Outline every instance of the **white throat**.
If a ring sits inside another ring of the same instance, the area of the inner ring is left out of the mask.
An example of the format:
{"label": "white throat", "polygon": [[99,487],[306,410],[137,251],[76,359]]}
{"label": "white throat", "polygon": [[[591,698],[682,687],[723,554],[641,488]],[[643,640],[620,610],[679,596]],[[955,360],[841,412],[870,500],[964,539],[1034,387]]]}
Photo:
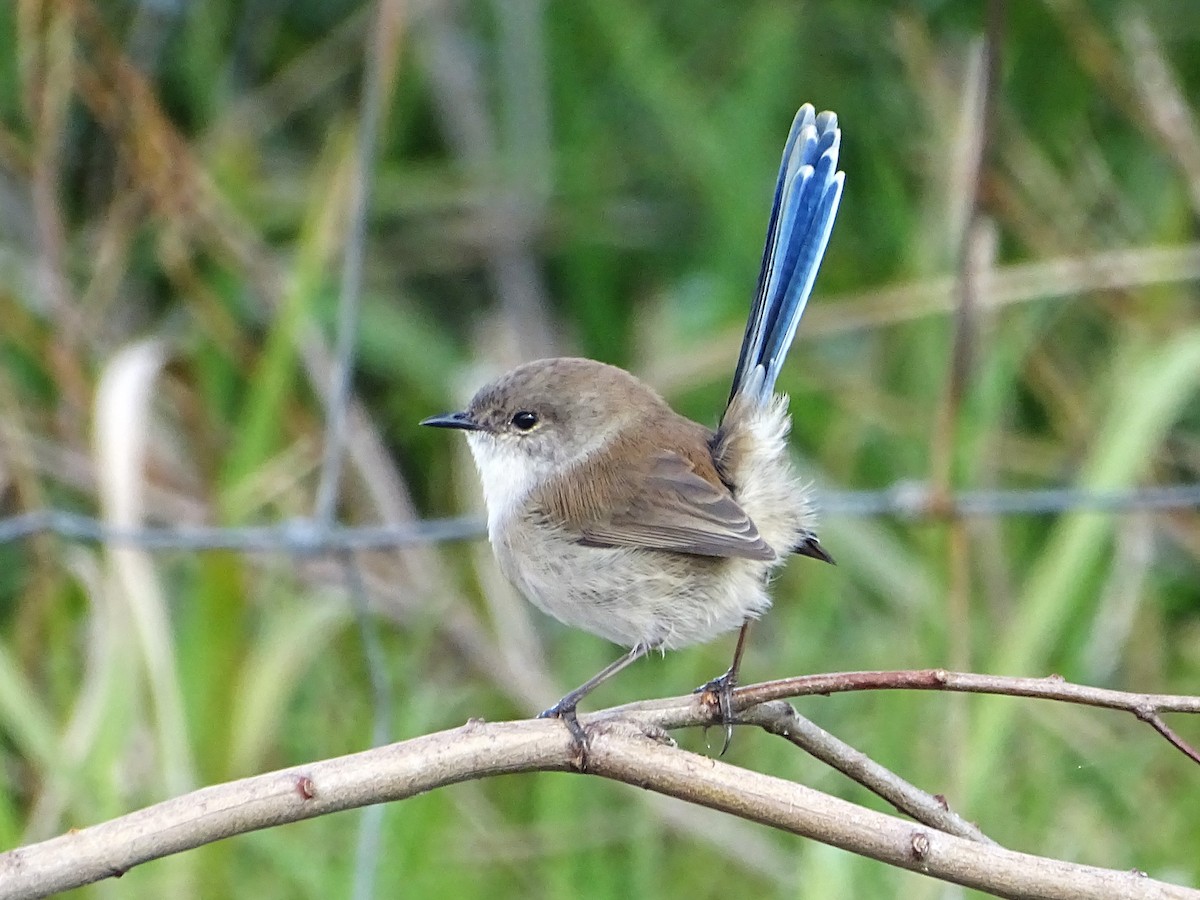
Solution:
{"label": "white throat", "polygon": [[479,473],[487,509],[489,538],[494,539],[498,529],[522,508],[524,502],[544,477],[531,457],[505,441],[478,434],[468,433],[467,437],[470,449]]}

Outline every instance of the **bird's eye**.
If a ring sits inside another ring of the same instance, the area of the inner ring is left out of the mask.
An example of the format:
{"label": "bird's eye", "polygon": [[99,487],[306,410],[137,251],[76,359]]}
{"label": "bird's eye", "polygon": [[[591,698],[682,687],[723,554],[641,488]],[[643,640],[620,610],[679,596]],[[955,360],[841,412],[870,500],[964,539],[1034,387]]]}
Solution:
{"label": "bird's eye", "polygon": [[526,410],[522,410],[515,413],[511,419],[511,424],[520,431],[529,431],[537,425],[539,420],[537,414],[531,411]]}

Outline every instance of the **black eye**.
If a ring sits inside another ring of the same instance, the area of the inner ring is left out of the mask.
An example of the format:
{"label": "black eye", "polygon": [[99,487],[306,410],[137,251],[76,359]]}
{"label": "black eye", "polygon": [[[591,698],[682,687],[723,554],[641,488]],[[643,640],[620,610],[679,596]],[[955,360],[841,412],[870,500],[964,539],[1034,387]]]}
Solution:
{"label": "black eye", "polygon": [[522,431],[529,431],[537,425],[539,420],[537,414],[531,411],[525,410],[516,412],[512,417],[511,422],[513,426]]}

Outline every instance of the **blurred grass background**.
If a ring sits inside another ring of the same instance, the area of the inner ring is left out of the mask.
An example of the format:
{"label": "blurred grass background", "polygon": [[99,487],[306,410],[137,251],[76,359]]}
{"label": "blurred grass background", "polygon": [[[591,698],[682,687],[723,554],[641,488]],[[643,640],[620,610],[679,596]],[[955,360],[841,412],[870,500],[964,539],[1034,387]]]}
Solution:
{"label": "blurred grass background", "polygon": [[[480,510],[478,486],[463,443],[415,422],[458,405],[485,379],[517,361],[556,352],[595,356],[641,373],[687,415],[713,423],[722,405],[754,283],[779,150],[795,107],[807,100],[841,114],[847,192],[828,256],[781,386],[793,396],[794,447],[819,487],[880,488],[911,479],[948,487],[1119,486],[1200,480],[1200,248],[1195,235],[1200,199],[1200,5],[1056,0],[1009,4],[1000,36],[992,137],[979,182],[979,311],[965,332],[952,314],[973,191],[969,159],[985,25],[983,4],[842,2],[436,0],[381,6],[349,1],[15,0],[0,12],[0,260],[0,515],[56,506],[111,522],[243,524],[310,515],[314,507],[366,51],[376,41],[382,120],[369,194],[361,326],[339,520],[363,524]],[[390,739],[539,710],[611,659],[615,647],[544,620],[511,591],[480,542],[357,556],[384,660],[382,711],[339,562],[274,553],[145,553],[38,538],[0,548],[0,848],[103,820],[191,787],[367,747],[379,712]],[[821,532],[839,567],[796,561],[775,585],[776,608],[754,635],[746,679],[841,669],[949,666],[1160,692],[1200,693],[1200,517],[1194,512],[930,521],[826,517]],[[375,896],[946,897],[965,893],[837,851],[592,779],[547,774],[463,785],[382,809]],[[1131,716],[1029,701],[882,693],[804,701],[801,710],[1019,849],[1200,884],[1200,773]],[[324,897],[371,891],[357,855],[361,814],[344,814],[233,839],[79,892],[81,896]],[[724,669],[733,640],[644,662],[596,694],[594,705],[684,691]],[[878,800],[775,740],[745,732],[729,759],[879,807]]]}

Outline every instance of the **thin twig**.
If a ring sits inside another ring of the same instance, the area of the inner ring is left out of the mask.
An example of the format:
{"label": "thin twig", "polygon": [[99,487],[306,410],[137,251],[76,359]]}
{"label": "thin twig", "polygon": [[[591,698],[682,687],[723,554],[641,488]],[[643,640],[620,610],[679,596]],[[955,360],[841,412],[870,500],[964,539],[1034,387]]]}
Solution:
{"label": "thin twig", "polygon": [[1151,726],[1170,743],[1196,763],[1200,765],[1200,753],[1177,734],[1174,730],[1169,727],[1157,712],[1149,711],[1134,712],[1137,717]]}
{"label": "thin twig", "polygon": [[739,711],[755,704],[777,699],[869,690],[935,690],[1015,696],[1053,700],[1126,711],[1137,714],[1140,710],[1200,714],[1200,696],[1130,692],[1090,686],[1069,682],[1056,675],[1039,678],[956,672],[940,669],[859,671],[798,676],[741,687],[732,692],[735,706]]}
{"label": "thin twig", "polygon": [[738,724],[754,725],[789,741],[889,802],[899,811],[922,823],[947,833],[983,843],[996,844],[977,827],[952,811],[944,801],[916,787],[857,749],[847,744],[798,713],[793,707],[782,701],[772,701],[745,709],[735,718]]}
{"label": "thin twig", "polygon": [[1121,691],[1071,683],[1058,676],[1031,678],[956,672],[937,669],[920,670],[848,672],[801,676],[753,685],[735,690],[733,696],[735,710],[741,711],[761,703],[784,698],[869,690],[934,690],[1037,698],[1126,711],[1149,723],[1174,746],[1194,761],[1200,763],[1200,754],[1158,719],[1160,713],[1171,712],[1200,714],[1200,696],[1146,694]]}

